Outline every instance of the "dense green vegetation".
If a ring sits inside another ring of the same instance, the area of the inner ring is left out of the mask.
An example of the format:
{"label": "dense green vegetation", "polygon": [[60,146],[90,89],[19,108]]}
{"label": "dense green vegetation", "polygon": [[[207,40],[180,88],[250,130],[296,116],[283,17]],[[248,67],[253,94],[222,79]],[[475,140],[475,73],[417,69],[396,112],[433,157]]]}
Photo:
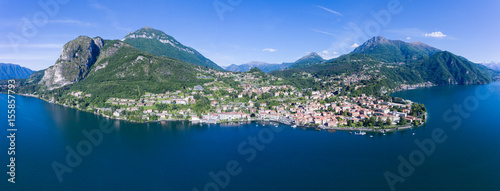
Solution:
{"label": "dense green vegetation", "polygon": [[[124,42],[125,42],[143,51],[159,56],[164,56],[181,60],[185,62],[195,64],[200,66],[204,66],[216,69],[222,70],[222,68],[210,60],[206,58],[201,54],[194,49],[183,45],[177,41],[172,37],[159,30],[154,29],[147,27],[145,27],[133,33],[129,34],[125,38]],[[155,37],[153,39],[145,38],[127,38],[131,35],[136,35],[138,36],[143,35]],[[163,43],[167,41],[170,43]],[[165,41],[161,42],[160,40]]]}
{"label": "dense green vegetation", "polygon": [[[197,79],[194,68],[199,67],[191,64],[185,63],[180,60],[152,55],[141,51],[131,46],[121,46],[115,53],[110,56],[103,58],[99,58],[98,62],[92,66],[91,71],[84,80],[71,86],[72,90],[112,97],[126,97],[137,98],[141,95],[146,92],[163,93],[161,92],[186,89],[212,80]],[[115,47],[119,41],[109,41],[103,48],[104,52]]]}
{"label": "dense green vegetation", "polygon": [[418,42],[412,43],[407,43],[402,41],[396,40],[388,40],[383,37],[378,36],[371,39],[366,42],[361,46],[357,47],[352,53],[357,53],[370,55],[374,58],[380,61],[388,63],[398,63],[403,62],[410,63],[418,60],[427,59],[427,58],[440,50]]}
{"label": "dense green vegetation", "polygon": [[255,67],[251,69],[247,72],[245,73],[251,73],[257,76],[260,76],[261,77],[266,75],[264,72],[257,67]]}
{"label": "dense green vegetation", "polygon": [[484,73],[486,70],[481,71],[478,67],[481,68],[481,66],[459,57],[449,52],[445,51],[443,52],[439,52],[435,54],[429,59],[423,61],[421,65],[418,67],[423,78],[437,84],[483,84],[488,83],[492,81],[492,76],[493,71],[489,71],[488,73]]}
{"label": "dense green vegetation", "polygon": [[424,104],[413,104],[410,112],[410,115],[416,117],[422,117],[422,115],[426,112],[426,108],[425,108]]}

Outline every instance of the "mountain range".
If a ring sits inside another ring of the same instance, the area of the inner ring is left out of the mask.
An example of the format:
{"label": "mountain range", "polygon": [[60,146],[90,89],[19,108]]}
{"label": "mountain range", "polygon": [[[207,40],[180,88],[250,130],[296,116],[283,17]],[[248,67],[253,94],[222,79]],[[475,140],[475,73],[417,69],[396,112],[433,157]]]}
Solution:
{"label": "mountain range", "polygon": [[[198,63],[189,63],[180,59],[172,58],[162,55],[156,55],[139,49],[123,41],[117,40],[105,40],[99,37],[92,38],[85,36],[80,36],[64,45],[60,57],[54,65],[45,70],[43,77],[38,83],[41,90],[54,90],[71,85],[70,88],[94,94],[114,96],[137,96],[142,92],[158,92],[168,90],[177,90],[187,86],[193,86],[208,81],[196,78],[197,71],[207,67],[207,65],[197,65]],[[152,35],[155,31],[149,28],[145,28],[138,31],[151,30],[153,33],[144,35]],[[148,42],[152,42],[151,39],[138,39]],[[184,51],[175,48],[175,52]]]}
{"label": "mountain range", "polygon": [[29,77],[34,71],[33,71],[29,69],[18,65],[6,63],[0,63],[0,80],[9,79],[25,79]]}
{"label": "mountain range", "polygon": [[[28,79],[20,82],[27,93],[46,91],[55,93],[68,90],[85,92],[98,95],[102,98],[113,96],[122,97],[137,97],[145,92],[163,92],[167,90],[178,90],[213,81],[205,76],[210,73],[209,69],[223,70],[223,69],[193,49],[182,44],[163,32],[149,27],[145,27],[127,35],[121,40],[107,40],[97,37],[80,36],[64,45],[60,56],[53,66],[41,71],[33,73]],[[351,53],[326,61],[314,52],[292,63],[272,64],[254,62],[238,66],[228,66],[226,70],[244,72],[248,71],[267,72],[271,75],[281,77],[287,82],[300,88],[321,87],[325,85],[316,83],[314,78],[345,77],[351,75],[366,76],[382,83],[379,87],[394,87],[400,84],[414,84],[430,82],[437,85],[460,84],[485,84],[497,79],[500,73],[489,69],[485,66],[473,63],[464,58],[449,52],[440,50],[419,42],[410,43],[394,40],[389,40],[382,37],[374,37],[355,49]],[[309,73],[309,79],[303,79],[304,72]]]}
{"label": "mountain range", "polygon": [[318,64],[324,61],[324,59],[316,53],[313,52],[301,58],[294,62],[288,63],[277,64],[273,64],[262,62],[258,62],[256,61],[245,64],[237,65],[232,65],[225,67],[226,70],[236,72],[246,72],[255,67],[259,68],[261,70],[266,73],[268,73],[277,70],[281,70],[289,68],[301,68],[316,64]]}
{"label": "mountain range", "polygon": [[271,72],[270,74],[286,78],[291,82],[298,86],[307,87],[311,87],[311,82],[304,82],[300,74],[304,72],[308,72],[313,76],[317,78],[332,77],[343,75],[351,75],[355,74],[359,76],[363,75],[382,80],[385,85],[394,87],[398,84],[413,84],[429,82],[439,85],[458,84],[485,84],[491,82],[500,74],[491,70],[482,65],[473,63],[466,59],[449,52],[437,49],[420,42],[415,42],[409,43],[397,40],[390,40],[380,37],[374,37],[355,49],[350,53],[328,61],[318,64],[299,69],[288,69]]}

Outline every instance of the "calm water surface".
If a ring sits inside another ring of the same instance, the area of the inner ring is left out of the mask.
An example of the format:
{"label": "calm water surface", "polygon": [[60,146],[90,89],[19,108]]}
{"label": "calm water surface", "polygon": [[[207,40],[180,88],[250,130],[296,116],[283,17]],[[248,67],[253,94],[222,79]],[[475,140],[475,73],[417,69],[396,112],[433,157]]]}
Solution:
{"label": "calm water surface", "polygon": [[[483,86],[467,86],[437,87],[399,92],[394,95],[425,104],[429,112],[428,123],[423,127],[385,135],[379,134],[369,134],[362,136],[341,132],[316,131],[285,126],[265,125],[254,123],[239,125],[194,125],[187,122],[172,122],[141,124],[110,120],[88,113],[52,104],[33,98],[17,96],[16,173],[16,184],[8,183],[6,173],[0,181],[0,190],[192,190],[196,188],[200,190],[214,181],[209,174],[225,171],[228,163],[238,162],[241,172],[227,181],[227,186],[221,190],[390,190],[383,173],[390,172],[398,176],[399,156],[408,159],[410,153],[420,149],[414,142],[429,139],[434,129],[442,129],[447,138],[443,143],[436,144],[434,153],[424,156],[422,164],[414,166],[415,171],[406,177],[400,176],[405,182],[395,184],[395,190],[500,190],[500,82]],[[108,124],[112,132],[103,134],[101,142],[91,148],[81,147],[87,156],[82,156],[79,164],[69,167],[72,171],[62,175],[60,182],[52,166],[56,162],[67,166],[66,158],[70,150],[77,150],[78,146],[90,139],[81,131],[95,132]],[[7,95],[0,95],[0,116],[4,116],[0,131],[0,164],[5,174],[8,170],[7,166],[9,141],[7,137]],[[248,138],[262,137],[265,143],[259,142],[259,150],[251,146]],[[465,104],[470,107],[464,108],[465,116],[453,111],[447,115],[446,111]],[[493,91],[487,96],[476,97],[476,89],[481,88],[480,95],[484,94],[487,86]]]}

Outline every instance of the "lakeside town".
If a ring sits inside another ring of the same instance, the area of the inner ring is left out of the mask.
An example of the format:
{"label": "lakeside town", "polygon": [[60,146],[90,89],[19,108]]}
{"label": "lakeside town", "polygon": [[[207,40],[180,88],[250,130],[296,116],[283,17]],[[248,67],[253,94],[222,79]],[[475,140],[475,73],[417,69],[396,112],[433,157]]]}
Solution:
{"label": "lakeside town", "polygon": [[[168,120],[188,120],[194,123],[217,123],[251,121],[269,121],[278,122],[294,126],[313,127],[320,129],[349,130],[394,130],[418,126],[424,123],[426,114],[424,105],[407,100],[389,100],[363,94],[359,96],[340,95],[339,93],[346,84],[360,87],[356,83],[370,78],[366,76],[350,76],[342,78],[314,79],[318,81],[324,80],[339,85],[325,90],[298,89],[290,85],[277,85],[282,79],[272,76],[249,72],[245,73],[223,72],[215,70],[204,71],[200,70],[197,78],[211,79],[213,81],[188,88],[184,90],[168,91],[161,93],[144,93],[139,99],[111,97],[105,103],[111,107],[97,107],[85,102],[86,99],[90,99],[93,95],[80,91],[71,91],[63,99],[45,98],[47,101],[113,118],[138,122],[146,122]],[[406,89],[431,86],[433,84],[420,84],[416,85],[402,85],[397,89]],[[232,87],[223,80],[229,78],[238,84]],[[335,82],[331,79],[341,79]],[[305,77],[311,77],[304,73]]]}

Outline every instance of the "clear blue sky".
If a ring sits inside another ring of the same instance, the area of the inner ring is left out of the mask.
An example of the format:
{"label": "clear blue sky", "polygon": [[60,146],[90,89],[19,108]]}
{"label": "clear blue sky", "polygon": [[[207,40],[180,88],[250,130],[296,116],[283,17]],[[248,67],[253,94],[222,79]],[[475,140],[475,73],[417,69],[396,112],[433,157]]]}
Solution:
{"label": "clear blue sky", "polygon": [[[333,58],[351,51],[355,43],[360,44],[371,36],[380,35],[390,39],[397,39],[407,41],[420,41],[441,49],[450,51],[476,62],[500,61],[500,1],[496,0],[473,1],[463,0],[444,1],[426,0],[363,0],[335,1],[301,0],[209,0],[115,1],[39,0],[43,2],[59,2],[56,9],[51,5],[47,11],[36,1],[8,1],[0,0],[0,62],[19,64],[37,70],[43,69],[53,65],[59,56],[63,45],[80,35],[100,36],[106,39],[121,39],[127,34],[145,26],[149,26],[161,30],[174,37],[183,44],[193,47],[210,59],[222,66],[258,61],[274,63],[293,61],[310,52],[316,52],[327,58]],[[372,13],[390,13],[390,22],[384,16],[380,22]],[[399,2],[400,6],[390,10],[389,2]],[[23,30],[32,23],[35,30]],[[359,28],[360,32],[356,32],[355,28]]]}

